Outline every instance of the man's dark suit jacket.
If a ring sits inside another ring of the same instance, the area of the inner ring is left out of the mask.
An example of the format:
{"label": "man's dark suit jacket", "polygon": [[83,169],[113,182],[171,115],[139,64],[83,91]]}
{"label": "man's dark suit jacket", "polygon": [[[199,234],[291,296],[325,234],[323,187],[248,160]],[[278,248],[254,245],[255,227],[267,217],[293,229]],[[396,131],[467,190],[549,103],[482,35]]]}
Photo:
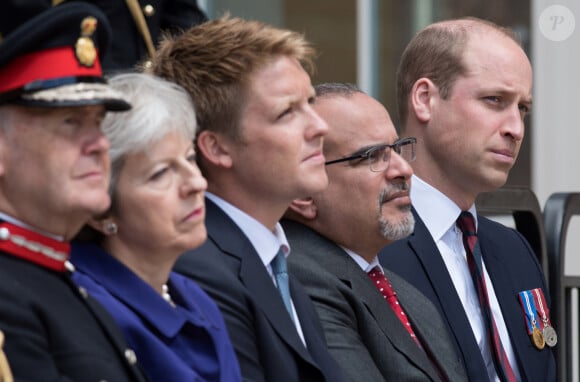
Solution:
{"label": "man's dark suit jacket", "polygon": [[449,381],[467,381],[465,371],[452,343],[446,328],[434,306],[419,292],[407,282],[386,270],[384,270],[412,324],[416,335],[420,338],[425,351],[418,347],[369,277],[343,249],[306,226],[296,222],[284,220],[283,225],[291,247],[291,254],[288,259],[290,273],[299,279],[317,308],[331,353],[341,366],[350,381],[440,381],[437,371],[427,356],[426,350],[436,359],[441,371]]}
{"label": "man's dark suit jacket", "polygon": [[[527,333],[525,318],[517,296],[520,291],[542,288],[549,305],[549,295],[541,268],[533,251],[522,235],[515,230],[478,215],[478,237],[485,265],[492,282],[513,346],[522,381],[554,381],[556,377],[555,360],[552,350],[547,346],[541,351],[533,346]],[[462,355],[469,379],[471,382],[488,381],[486,369],[468,319],[441,255],[433,239],[422,220],[414,211],[416,220],[414,233],[406,239],[393,243],[382,250],[379,256],[381,263],[410,282],[432,301],[441,313],[449,327],[456,345]]]}
{"label": "man's dark suit jacket", "polygon": [[53,381],[77,381],[81,382],[114,381],[145,381],[145,378],[134,362],[138,361],[126,346],[123,336],[110,315],[94,300],[85,294],[79,292],[78,288],[71,280],[69,274],[50,270],[0,252],[0,329],[5,333],[5,343],[4,350],[16,381],[38,382]]}
{"label": "man's dark suit jacket", "polygon": [[293,382],[304,381],[344,381],[338,366],[329,354],[314,306],[298,282],[290,276],[291,295],[305,338],[307,349],[303,344],[278,292],[268,272],[251,243],[235,223],[216,205],[206,197],[206,225],[209,238],[203,246],[185,253],[177,263],[175,270],[194,280],[216,301],[223,315],[240,364],[243,380],[248,381]]}

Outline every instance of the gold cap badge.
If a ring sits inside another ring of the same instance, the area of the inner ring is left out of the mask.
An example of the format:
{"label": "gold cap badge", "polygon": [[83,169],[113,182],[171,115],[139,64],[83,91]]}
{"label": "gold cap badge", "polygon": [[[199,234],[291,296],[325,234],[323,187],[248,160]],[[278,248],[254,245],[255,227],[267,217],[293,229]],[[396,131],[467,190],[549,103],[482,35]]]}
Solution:
{"label": "gold cap badge", "polygon": [[75,45],[75,54],[79,62],[83,65],[89,67],[93,66],[97,56],[95,45],[91,37],[94,33],[97,26],[97,22],[96,18],[90,16],[83,19],[80,26],[81,32],[81,37],[78,38]]}

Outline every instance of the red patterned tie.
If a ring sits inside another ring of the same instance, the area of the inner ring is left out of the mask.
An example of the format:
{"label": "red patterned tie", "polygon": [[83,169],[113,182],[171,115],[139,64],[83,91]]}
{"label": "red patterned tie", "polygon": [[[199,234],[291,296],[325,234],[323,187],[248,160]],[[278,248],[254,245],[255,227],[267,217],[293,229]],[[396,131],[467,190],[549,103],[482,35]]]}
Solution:
{"label": "red patterned tie", "polygon": [[457,220],[457,225],[463,234],[463,239],[468,265],[477,293],[482,313],[484,317],[487,329],[488,340],[490,341],[495,368],[501,381],[516,381],[516,379],[500,339],[496,324],[491,311],[482,265],[482,258],[477,236],[475,225],[475,221],[471,213],[463,211]]}
{"label": "red patterned tie", "polygon": [[395,292],[392,286],[380,268],[377,266],[367,273],[387,301],[395,313],[414,341],[421,347],[421,346],[412,328],[407,316],[400,305]]}

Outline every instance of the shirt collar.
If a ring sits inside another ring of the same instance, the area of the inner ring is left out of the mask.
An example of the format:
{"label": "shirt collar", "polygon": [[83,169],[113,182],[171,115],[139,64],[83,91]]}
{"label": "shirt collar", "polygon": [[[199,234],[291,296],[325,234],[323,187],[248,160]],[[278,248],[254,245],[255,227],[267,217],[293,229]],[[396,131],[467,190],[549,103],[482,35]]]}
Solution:
{"label": "shirt collar", "polygon": [[370,263],[368,262],[361,256],[349,249],[341,246],[341,247],[358,265],[362,270],[366,273],[370,272],[372,269],[378,266],[381,270],[382,272],[382,267],[379,262],[378,260],[378,256],[375,256],[371,262]]}
{"label": "shirt collar", "polygon": [[[421,218],[428,230],[431,234],[435,242],[439,241],[449,229],[455,226],[457,219],[462,211],[455,203],[444,194],[415,175],[412,178],[411,194],[411,198],[413,206]],[[478,224],[475,205],[472,205],[469,210],[475,218],[476,228]]]}
{"label": "shirt collar", "polygon": [[254,218],[230,203],[216,195],[206,191],[206,197],[216,204],[219,207],[233,220],[246,236],[253,246],[265,266],[268,266],[280,249],[281,246],[286,258],[290,252],[290,246],[284,232],[282,227],[278,221],[275,226],[274,231],[270,230]]}

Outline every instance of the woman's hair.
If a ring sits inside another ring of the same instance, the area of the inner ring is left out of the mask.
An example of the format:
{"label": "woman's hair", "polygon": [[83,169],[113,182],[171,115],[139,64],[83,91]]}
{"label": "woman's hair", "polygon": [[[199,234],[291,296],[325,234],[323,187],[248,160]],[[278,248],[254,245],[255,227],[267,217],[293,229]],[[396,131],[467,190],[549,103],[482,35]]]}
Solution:
{"label": "woman's hair", "polygon": [[[127,155],[146,151],[153,145],[168,134],[176,132],[185,138],[193,141],[196,133],[197,126],[194,108],[189,95],[182,87],[152,75],[139,73],[118,74],[109,79],[110,86],[123,94],[132,107],[129,111],[120,113],[107,113],[102,124],[102,130],[110,142],[109,154],[111,161],[111,169],[109,191],[111,198],[111,205],[109,210],[101,216],[105,217],[116,210],[116,190],[120,173]],[[76,238],[77,240],[102,242],[104,235],[86,224]]]}
{"label": "woman's hair", "polygon": [[184,137],[193,141],[197,126],[194,108],[188,93],[180,86],[149,74],[133,73],[127,73],[112,77],[108,82],[112,87],[123,94],[132,106],[130,111],[122,113],[107,113],[102,125],[102,130],[111,143],[109,153],[111,160],[111,180],[109,192],[113,201],[111,208],[114,208],[116,188],[119,174],[123,166],[125,157],[129,154],[146,151],[151,145],[160,140],[169,133],[177,132]]}

